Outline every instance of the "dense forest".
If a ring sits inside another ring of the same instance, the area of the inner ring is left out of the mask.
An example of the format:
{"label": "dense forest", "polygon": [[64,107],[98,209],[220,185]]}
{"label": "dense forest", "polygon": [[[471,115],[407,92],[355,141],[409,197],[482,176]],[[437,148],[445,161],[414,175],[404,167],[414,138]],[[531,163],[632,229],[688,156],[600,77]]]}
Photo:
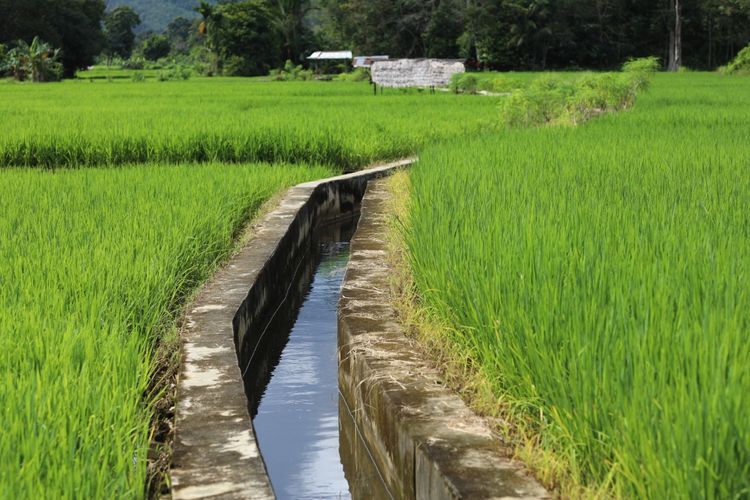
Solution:
{"label": "dense forest", "polygon": [[166,39],[166,49],[187,54],[196,47],[211,52],[218,61],[240,58],[237,64],[246,66],[237,74],[257,74],[282,65],[286,59],[299,64],[310,51],[321,49],[350,49],[359,54],[386,54],[392,57],[429,57],[466,59],[478,68],[527,70],[536,69],[614,68],[630,57],[657,55],[670,70],[685,66],[696,69],[714,69],[729,62],[750,40],[750,0],[257,0],[206,2],[183,0],[0,0],[0,44],[11,46],[20,39],[29,43],[36,35],[55,48],[61,48],[66,74],[94,61],[95,56],[108,50],[104,18],[125,4],[134,9],[139,21],[131,24],[143,44],[155,35]]}

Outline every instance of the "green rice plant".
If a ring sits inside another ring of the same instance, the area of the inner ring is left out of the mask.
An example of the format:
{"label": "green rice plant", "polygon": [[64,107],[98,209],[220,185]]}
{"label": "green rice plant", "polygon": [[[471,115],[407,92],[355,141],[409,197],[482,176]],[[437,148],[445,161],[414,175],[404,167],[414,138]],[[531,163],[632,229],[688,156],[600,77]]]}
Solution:
{"label": "green rice plant", "polygon": [[144,496],[151,407],[146,391],[152,375],[154,349],[161,336],[173,328],[182,303],[232,251],[240,229],[266,199],[290,184],[331,175],[333,171],[321,167],[275,165],[126,166],[120,169],[95,168],[52,172],[33,169],[6,169],[0,172],[0,361],[0,498],[140,498]]}
{"label": "green rice plant", "polygon": [[422,306],[441,324],[449,324],[444,336],[479,371],[506,417],[535,436],[538,446],[560,458],[576,483],[621,498],[746,498],[750,489],[750,291],[746,285],[750,266],[750,144],[746,138],[750,114],[750,89],[738,79],[724,79],[714,74],[656,74],[652,88],[629,113],[613,114],[580,127],[513,129],[484,138],[463,140],[425,149],[411,175],[410,223],[405,230],[409,261]]}
{"label": "green rice plant", "polygon": [[225,162],[308,162],[331,165],[341,169],[352,170],[370,163],[414,154],[421,146],[447,138],[480,133],[498,122],[494,103],[486,99],[459,100],[450,94],[388,93],[374,97],[367,83],[321,82],[288,82],[283,85],[266,81],[224,78],[194,78],[187,82],[156,82],[152,78],[143,83],[115,80],[111,84],[70,81],[43,90],[7,85],[0,87],[0,118],[4,124],[0,138],[0,166],[35,166],[48,168],[146,163]]}

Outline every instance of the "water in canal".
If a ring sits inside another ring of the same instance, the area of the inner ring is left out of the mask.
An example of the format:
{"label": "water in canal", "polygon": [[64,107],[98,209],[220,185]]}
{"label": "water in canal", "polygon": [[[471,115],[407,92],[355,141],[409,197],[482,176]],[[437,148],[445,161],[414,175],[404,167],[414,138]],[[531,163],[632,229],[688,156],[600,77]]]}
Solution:
{"label": "water in canal", "polygon": [[351,452],[352,444],[361,445],[345,404],[339,397],[337,371],[337,307],[341,286],[349,256],[349,241],[356,227],[356,218],[318,230],[308,259],[300,265],[297,278],[265,335],[276,339],[275,354],[265,361],[266,374],[258,385],[259,398],[249,400],[257,439],[275,492],[279,499],[316,499],[363,498],[357,491],[365,491],[377,497],[386,497],[376,470],[349,462],[352,456],[363,454]]}

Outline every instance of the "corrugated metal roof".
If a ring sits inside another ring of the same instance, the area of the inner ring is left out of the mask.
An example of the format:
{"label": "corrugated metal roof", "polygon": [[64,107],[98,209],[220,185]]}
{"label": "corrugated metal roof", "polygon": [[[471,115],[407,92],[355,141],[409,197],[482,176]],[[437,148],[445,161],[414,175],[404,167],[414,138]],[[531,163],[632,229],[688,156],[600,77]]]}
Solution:
{"label": "corrugated metal roof", "polygon": [[316,51],[307,58],[309,60],[342,60],[346,59],[350,60],[354,57],[351,51],[333,51],[329,52],[321,51]]}
{"label": "corrugated metal roof", "polygon": [[389,60],[389,55],[376,55],[374,56],[358,56],[354,57],[354,61],[353,66],[356,68],[361,67],[370,68],[374,62],[378,61],[382,61]]}

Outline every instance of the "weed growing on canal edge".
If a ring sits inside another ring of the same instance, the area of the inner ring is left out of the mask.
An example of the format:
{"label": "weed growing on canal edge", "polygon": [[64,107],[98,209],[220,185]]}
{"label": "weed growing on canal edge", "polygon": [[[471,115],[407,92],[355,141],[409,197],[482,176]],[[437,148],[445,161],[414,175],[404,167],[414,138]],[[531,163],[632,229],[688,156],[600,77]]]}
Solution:
{"label": "weed growing on canal edge", "polygon": [[0,314],[0,440],[0,496],[7,498],[75,497],[90,498],[139,498],[144,492],[152,400],[144,398],[152,377],[154,348],[160,337],[173,328],[175,314],[185,298],[231,252],[241,226],[269,196],[294,183],[332,175],[331,169],[310,166],[222,165],[133,167],[55,171],[5,169],[0,174]]}
{"label": "weed growing on canal edge", "polygon": [[750,492],[750,341],[750,294],[746,285],[750,264],[750,146],[746,138],[750,114],[750,90],[740,78],[694,75],[663,75],[631,112],[603,117],[582,127],[512,130],[500,136],[427,148],[411,175],[410,223],[405,232],[409,261],[421,304],[445,329],[448,342],[475,363],[495,397],[538,436],[538,446],[560,458],[575,481],[585,486],[604,487],[615,496],[642,498],[737,498]]}

